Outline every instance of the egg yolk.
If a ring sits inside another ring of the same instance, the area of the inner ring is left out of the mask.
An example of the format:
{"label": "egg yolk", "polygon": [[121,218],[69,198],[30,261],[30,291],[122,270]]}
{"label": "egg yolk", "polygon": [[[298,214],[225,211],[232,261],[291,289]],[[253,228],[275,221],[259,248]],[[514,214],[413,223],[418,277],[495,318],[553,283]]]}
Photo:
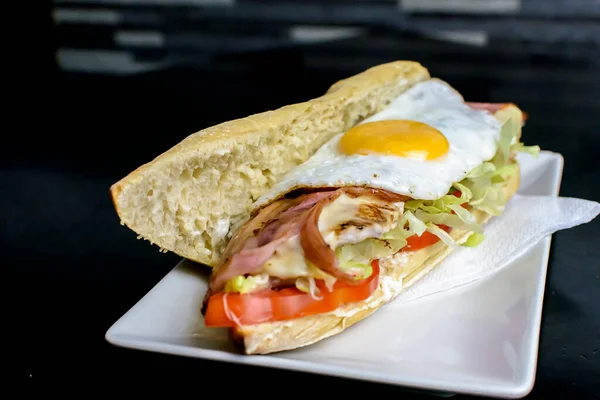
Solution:
{"label": "egg yolk", "polygon": [[347,131],[341,138],[339,146],[342,153],[349,155],[357,154],[361,155],[376,154],[392,155],[401,157],[416,158],[423,160],[430,160],[435,159],[447,153],[449,149],[449,143],[445,136],[438,130],[422,122],[407,120],[384,120],[364,123],[356,126]]}

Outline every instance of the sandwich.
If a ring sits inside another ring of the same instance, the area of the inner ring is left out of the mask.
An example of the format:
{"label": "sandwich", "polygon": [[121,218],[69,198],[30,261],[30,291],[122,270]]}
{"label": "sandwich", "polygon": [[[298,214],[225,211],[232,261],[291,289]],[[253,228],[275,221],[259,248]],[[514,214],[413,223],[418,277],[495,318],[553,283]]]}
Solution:
{"label": "sandwich", "polygon": [[206,327],[227,329],[244,354],[267,354],[306,346],[337,334],[373,313],[430,272],[458,247],[473,247],[485,239],[483,227],[491,218],[498,217],[519,186],[518,152],[538,153],[538,146],[525,146],[520,139],[526,115],[514,104],[469,103],[452,87],[416,62],[398,61],[376,66],[336,83],[321,97],[213,126],[193,134],[110,187],[111,197],[122,224],[160,248],[212,269],[201,312]]}

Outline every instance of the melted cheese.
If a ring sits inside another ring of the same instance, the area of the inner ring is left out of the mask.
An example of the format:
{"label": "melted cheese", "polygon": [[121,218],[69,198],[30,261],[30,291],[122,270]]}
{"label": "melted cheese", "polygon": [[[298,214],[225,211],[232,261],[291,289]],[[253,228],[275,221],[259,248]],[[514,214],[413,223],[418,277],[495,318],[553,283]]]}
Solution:
{"label": "melted cheese", "polygon": [[368,238],[379,238],[394,227],[403,210],[403,202],[390,204],[373,197],[363,196],[355,198],[342,194],[334,201],[323,208],[319,220],[319,229],[326,243],[333,249],[345,244],[357,243]]}
{"label": "melted cheese", "polygon": [[263,271],[269,275],[283,279],[302,277],[311,275],[305,259],[303,250],[301,246],[299,236],[297,235],[287,241],[279,245],[273,256],[263,265]]}

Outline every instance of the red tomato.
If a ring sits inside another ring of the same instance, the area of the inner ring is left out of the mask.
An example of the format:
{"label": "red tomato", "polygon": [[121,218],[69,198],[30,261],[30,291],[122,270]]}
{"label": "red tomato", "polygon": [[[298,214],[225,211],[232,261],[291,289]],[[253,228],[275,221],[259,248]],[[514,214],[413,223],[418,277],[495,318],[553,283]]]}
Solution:
{"label": "red tomato", "polygon": [[[407,244],[399,251],[412,251],[421,249],[436,243],[440,240],[437,236],[433,234],[426,230],[421,236],[414,235],[407,238]],[[451,227],[444,225],[439,225],[437,226],[447,232],[451,232]]]}
{"label": "red tomato", "polygon": [[374,260],[372,264],[373,272],[370,277],[356,285],[352,285],[337,281],[331,292],[327,289],[322,280],[317,280],[317,285],[321,292],[322,299],[316,300],[309,293],[305,293],[294,287],[286,288],[279,290],[266,289],[246,294],[218,292],[209,298],[205,316],[205,325],[209,327],[232,327],[238,325],[250,325],[268,322],[287,320],[334,310],[345,304],[365,300],[377,289],[379,281],[379,262]]}

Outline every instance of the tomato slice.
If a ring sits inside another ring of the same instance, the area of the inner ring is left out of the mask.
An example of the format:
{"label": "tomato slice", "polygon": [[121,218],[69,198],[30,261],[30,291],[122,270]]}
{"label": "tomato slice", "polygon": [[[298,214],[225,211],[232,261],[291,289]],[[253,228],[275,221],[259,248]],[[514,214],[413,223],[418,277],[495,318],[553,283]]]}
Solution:
{"label": "tomato slice", "polygon": [[[437,236],[433,234],[426,230],[421,236],[414,235],[407,238],[407,244],[399,251],[413,251],[425,248],[436,243],[440,240]],[[439,225],[437,226],[447,232],[451,232],[451,227],[444,225]]]}
{"label": "tomato slice", "polygon": [[214,294],[209,298],[204,318],[206,327],[232,327],[238,325],[250,325],[268,322],[287,320],[332,311],[343,305],[367,299],[377,289],[379,282],[379,264],[376,259],[372,264],[373,274],[358,285],[352,285],[337,281],[330,293],[322,280],[317,280],[317,286],[320,290],[322,298],[317,300],[308,293],[303,292],[294,287],[285,288],[280,290],[266,289],[246,294],[221,292]]}

